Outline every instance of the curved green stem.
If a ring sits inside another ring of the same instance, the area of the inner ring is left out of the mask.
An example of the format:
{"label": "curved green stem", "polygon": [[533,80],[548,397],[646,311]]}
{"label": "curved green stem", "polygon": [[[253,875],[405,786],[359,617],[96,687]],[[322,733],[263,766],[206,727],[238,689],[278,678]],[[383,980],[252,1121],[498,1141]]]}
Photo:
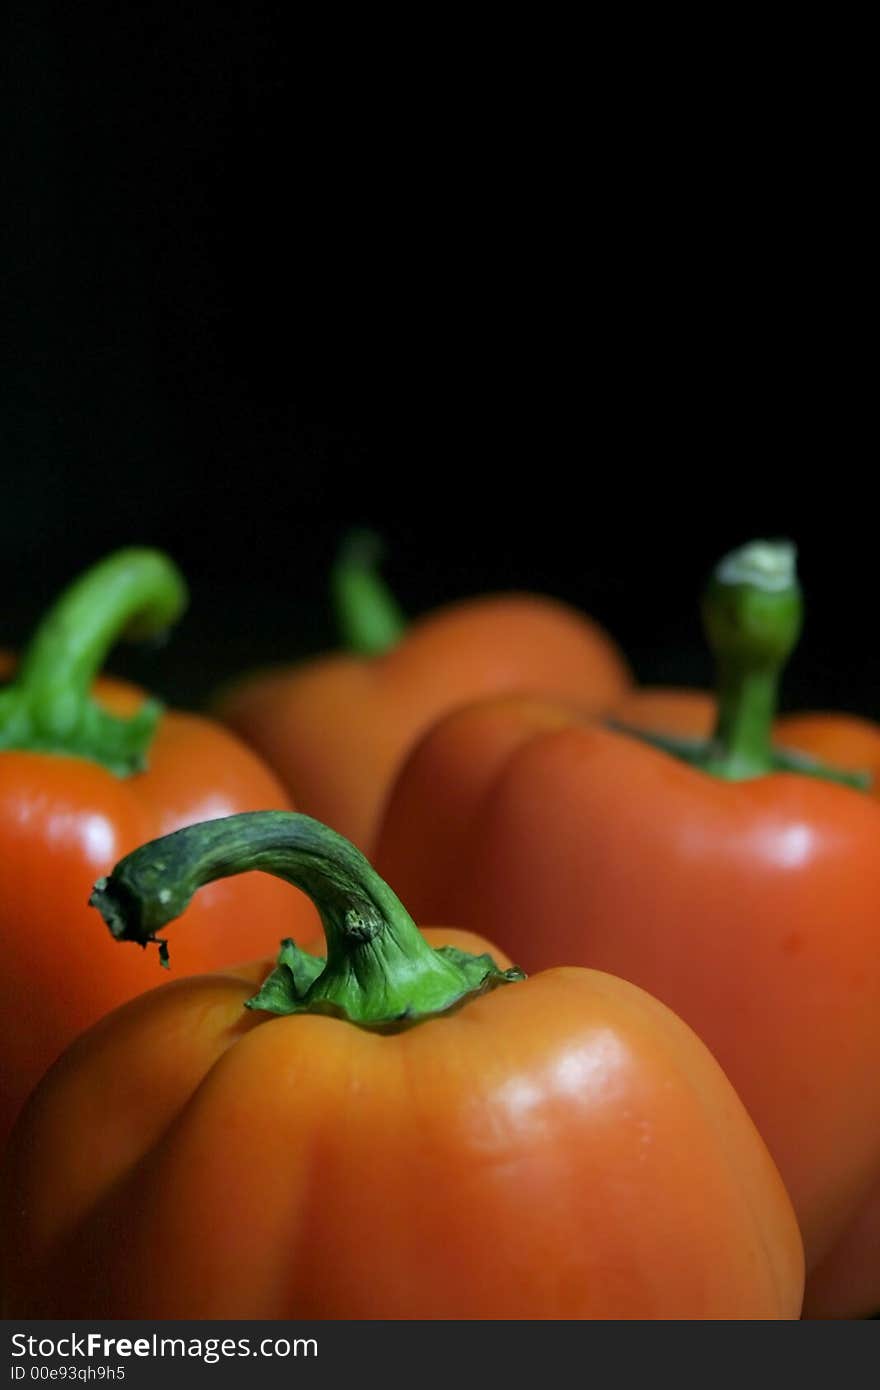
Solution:
{"label": "curved green stem", "polygon": [[366,656],[380,656],[398,644],[406,630],[406,620],[391,591],[378,575],[377,568],[382,559],[383,547],[379,537],[370,531],[358,530],[349,534],[342,544],[331,573],[331,589],[337,626],[344,646],[351,652]]}
{"label": "curved green stem", "polygon": [[167,965],[167,945],[155,933],[184,912],[196,890],[217,879],[258,869],[293,883],[316,902],[328,942],[326,964],[284,942],[279,965],[248,1006],[276,1013],[327,1012],[369,1028],[394,1029],[434,1017],[495,986],[523,978],[519,970],[500,971],[488,955],[474,957],[450,947],[432,949],[393,892],[352,844],[324,825],[304,815],[279,810],[241,814],[194,825],[144,845],[118,863],[109,877],[98,881],[89,903],[99,910],[117,941],[159,942],[161,962]]}
{"label": "curved green stem", "polygon": [[186,606],[187,592],[180,572],[164,554],[153,549],[131,548],[115,552],[89,569],[65,590],[38,627],[26,649],[14,681],[0,693],[0,748],[69,754],[97,761],[120,776],[142,769],[162,708],[157,701],[148,701],[129,719],[113,716],[90,697],[91,686],[111,646],[122,636],[139,640],[162,632],[176,621]]}

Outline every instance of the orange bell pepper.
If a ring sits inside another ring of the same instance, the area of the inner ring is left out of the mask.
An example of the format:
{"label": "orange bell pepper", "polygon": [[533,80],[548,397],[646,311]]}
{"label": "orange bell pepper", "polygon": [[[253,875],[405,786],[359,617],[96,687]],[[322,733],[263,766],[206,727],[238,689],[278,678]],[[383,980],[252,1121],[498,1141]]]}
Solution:
{"label": "orange bell pepper", "polygon": [[[187,598],[178,570],[159,552],[129,548],[111,555],[86,573],[64,593],[34,634],[13,683],[0,690],[0,907],[3,965],[0,975],[0,1144],[23,1101],[50,1063],[77,1034],[116,1005],[153,984],[142,961],[112,948],[86,905],[94,878],[142,840],[208,817],[291,804],[279,783],[250,750],[221,725],[192,714],[166,711],[123,682],[101,681],[90,698],[94,674],[118,634],[149,635],[174,623]],[[193,909],[191,928],[177,964],[184,973],[213,968],[231,955],[247,954],[247,919],[255,912],[272,924],[289,923],[293,906],[278,884],[256,874],[219,886]],[[297,906],[304,923],[315,920],[312,907],[303,898]]]}
{"label": "orange bell pepper", "polygon": [[880,1108],[870,1104],[880,1063],[880,805],[850,786],[834,784],[832,769],[769,747],[775,680],[800,626],[800,598],[789,549],[758,545],[727,559],[710,588],[708,616],[722,668],[722,714],[716,739],[680,745],[686,759],[582,719],[571,711],[533,701],[487,702],[456,713],[435,726],[410,757],[392,793],[375,857],[378,871],[395,880],[417,914],[485,933],[530,970],[566,963],[603,969],[637,983],[675,1010],[710,1047],[746,1104],[779,1167],[798,1211],[810,1267],[826,1255],[880,1177]]}
{"label": "orange bell pepper", "polygon": [[533,691],[575,701],[588,712],[603,711],[615,702],[629,683],[629,672],[619,651],[597,624],[559,602],[533,595],[516,594],[477,598],[439,610],[405,629],[395,605],[373,570],[376,555],[374,538],[358,536],[344,549],[334,573],[334,592],[348,650],[294,666],[256,674],[230,687],[216,704],[219,715],[268,761],[304,811],[328,823],[369,852],[386,792],[407,751],[437,717],[465,701],[508,691]]}
{"label": "orange bell pepper", "polygon": [[[818,1268],[811,1274],[805,1302],[805,1316],[822,1318],[880,1313],[880,1181],[879,1177],[838,1243]],[[805,713],[781,717],[774,724],[775,737],[783,744],[840,766],[862,769],[870,779],[868,794],[880,799],[880,728],[871,721],[852,715],[828,713]]]}
{"label": "orange bell pepper", "polygon": [[[862,1203],[840,1240],[808,1279],[805,1297],[805,1316],[834,1317],[876,1313],[880,1308],[880,1179]],[[772,725],[775,743],[844,769],[862,770],[866,778],[865,792],[880,799],[880,725],[852,714],[806,712],[777,717]],[[702,691],[657,687],[632,688],[610,712],[613,720],[634,730],[695,739],[708,739],[715,729],[719,708],[714,694]]]}
{"label": "orange bell pepper", "polygon": [[94,899],[117,939],[147,944],[205,882],[256,867],[308,891],[321,911],[327,942],[326,962],[285,943],[277,969],[264,962],[166,986],[128,1005],[78,1041],[46,1077],[15,1130],[3,1180],[7,1317],[74,1318],[797,1318],[802,1301],[803,1253],[791,1205],[767,1151],[717,1063],[681,1021],[636,987],[593,971],[560,968],[530,979],[491,960],[484,942],[467,938],[435,949],[418,930],[394,894],[350,843],[305,816],[263,812],[186,829],[134,851],[96,889]]}

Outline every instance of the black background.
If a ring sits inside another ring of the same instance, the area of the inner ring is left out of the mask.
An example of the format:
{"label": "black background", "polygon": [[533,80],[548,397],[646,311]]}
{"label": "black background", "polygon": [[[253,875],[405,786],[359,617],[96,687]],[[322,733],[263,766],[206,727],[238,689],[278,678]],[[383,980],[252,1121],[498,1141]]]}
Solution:
{"label": "black background", "polygon": [[696,602],[707,569],[723,550],[759,534],[790,535],[799,545],[809,614],[784,701],[880,713],[872,475],[877,454],[860,326],[864,256],[854,166],[823,111],[754,84],[712,104],[718,73],[708,70],[687,91],[659,76],[649,90],[614,56],[612,80],[600,84],[602,62],[567,55],[565,43],[514,61],[506,39],[474,33],[431,40],[391,25],[356,34],[348,20],[328,42],[288,30],[284,5],[251,4],[232,17],[211,7],[55,6],[15,0],[4,45],[14,112],[6,181],[10,196],[0,516],[1,643],[20,644],[54,591],[87,563],[120,544],[157,543],[177,558],[192,587],[191,611],[163,650],[114,654],[113,664],[178,703],[197,704],[240,667],[332,645],[325,572],[346,525],[367,522],[388,540],[387,575],[411,614],[476,591],[514,587],[550,591],[592,612],[617,635],[644,681],[709,682]]}

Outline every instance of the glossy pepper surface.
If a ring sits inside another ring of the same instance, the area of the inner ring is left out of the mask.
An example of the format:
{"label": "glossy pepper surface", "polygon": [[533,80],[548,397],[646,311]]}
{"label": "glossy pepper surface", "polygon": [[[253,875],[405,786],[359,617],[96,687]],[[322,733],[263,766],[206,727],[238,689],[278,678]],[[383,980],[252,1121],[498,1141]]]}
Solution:
{"label": "glossy pepper surface", "polygon": [[[124,682],[99,681],[91,695],[93,677],[111,643],[125,630],[134,636],[160,632],[176,619],[185,602],[184,582],[171,562],[159,552],[134,549],[115,553],[90,570],[65,592],[35,633],[12,683],[0,691],[0,928],[4,965],[0,974],[0,1143],[29,1091],[71,1038],[119,1003],[156,983],[143,958],[114,949],[86,904],[95,878],[144,839],[214,816],[291,804],[279,783],[252,752],[221,725],[190,713],[168,712]],[[215,886],[192,910],[191,929],[174,966],[187,974],[249,951],[242,922],[255,911],[277,925],[301,911],[303,923],[317,920],[305,898],[295,902],[266,876],[252,875]]]}
{"label": "glossy pepper surface", "polygon": [[800,1311],[804,1256],[790,1203],[765,1147],[716,1062],[678,1018],[634,986],[591,971],[560,968],[526,980],[473,938],[433,949],[453,933],[421,935],[396,897],[350,844],[307,817],[268,812],[186,829],[133,853],[96,890],[95,899],[116,937],[146,943],[212,877],[256,865],[302,887],[320,907],[327,944],[326,963],[286,943],[275,971],[265,962],[167,986],[124,1007],[76,1043],[44,1080],[16,1128],[4,1173],[7,1316],[255,1318],[794,1318]]}
{"label": "glossy pepper surface", "polygon": [[375,856],[378,870],[396,881],[416,912],[486,933],[530,970],[566,963],[603,969],[635,982],[668,1004],[703,1038],[726,1071],[773,1153],[799,1214],[810,1264],[824,1258],[880,1175],[880,1107],[873,1100],[880,1057],[880,806],[821,766],[813,773],[771,770],[775,760],[791,761],[768,748],[774,678],[799,628],[799,595],[789,552],[762,547],[743,552],[711,585],[708,615],[723,673],[723,718],[717,738],[687,748],[688,760],[540,702],[489,702],[460,711],[437,725],[411,756],[394,789]]}
{"label": "glossy pepper surface", "polygon": [[619,651],[597,624],[560,602],[534,595],[514,594],[477,598],[442,609],[405,628],[373,570],[374,552],[370,539],[358,537],[344,550],[334,574],[337,607],[348,650],[295,666],[257,674],[229,688],[216,706],[222,718],[267,759],[305,812],[327,822],[369,853],[387,789],[404,756],[424,730],[443,713],[468,700],[509,691],[551,693],[590,712],[606,710],[630,683],[627,666]]}
{"label": "glossy pepper surface", "polygon": [[[805,1315],[816,1317],[859,1316],[880,1313],[880,1181],[876,1182],[832,1250],[808,1278],[805,1299]],[[773,742],[839,768],[862,771],[866,778],[865,793],[880,799],[880,727],[874,721],[851,714],[828,712],[804,712],[777,717],[773,724]],[[611,711],[611,718],[630,728],[662,736],[678,736],[688,739],[708,739],[715,729],[718,715],[718,702],[711,692],[689,689],[633,687]]]}
{"label": "glossy pepper surface", "polygon": [[[805,1316],[816,1318],[837,1318],[880,1314],[880,1179],[880,1174],[838,1242],[822,1263],[811,1273],[805,1296]],[[863,770],[870,780],[865,793],[880,800],[880,727],[874,721],[849,714],[829,712],[806,712],[783,716],[774,723],[774,735],[780,743],[837,766]]]}

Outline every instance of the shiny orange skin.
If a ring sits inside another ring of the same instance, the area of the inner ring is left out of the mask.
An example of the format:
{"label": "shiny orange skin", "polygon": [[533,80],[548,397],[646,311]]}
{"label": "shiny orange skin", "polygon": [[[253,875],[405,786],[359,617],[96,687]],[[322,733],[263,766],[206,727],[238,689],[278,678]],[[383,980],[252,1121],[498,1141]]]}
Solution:
{"label": "shiny orange skin", "polygon": [[[841,1238],[820,1266],[810,1276],[804,1314],[813,1318],[836,1318],[880,1314],[880,1182],[879,1178]],[[871,721],[847,714],[805,713],[783,717],[776,721],[775,729],[779,742],[837,766],[869,772],[874,780],[869,790],[873,797],[880,798],[880,727]]]}
{"label": "shiny orange skin", "polygon": [[[124,779],[85,759],[39,753],[0,751],[0,937],[3,965],[0,971],[0,1146],[26,1097],[55,1058],[83,1030],[119,1004],[157,983],[156,962],[139,951],[121,951],[88,901],[95,879],[110,871],[119,858],[146,841],[193,822],[247,810],[286,808],[291,804],[279,782],[249,749],[219,724],[191,714],[167,711],[162,717],[145,772]],[[171,966],[175,975],[215,968],[232,955],[241,957],[253,949],[250,924],[256,915],[280,940],[284,935],[315,931],[317,916],[308,900],[274,878],[255,873],[212,884],[194,899]],[[119,715],[130,714],[144,699],[143,693],[124,683],[104,679],[95,686],[99,701]]]}
{"label": "shiny orange skin", "polygon": [[533,702],[504,701],[473,706],[441,721],[410,756],[392,794],[374,862],[418,916],[439,916],[491,936],[528,971],[565,963],[597,968],[633,981],[675,1010],[710,1047],[742,1097],[780,1168],[802,1224],[809,1266],[824,1257],[880,1174],[880,1105],[873,1103],[880,1060],[880,805],[857,791],[787,773],[735,784],[716,779],[634,739],[585,722]]}
{"label": "shiny orange skin", "polygon": [[[830,1318],[878,1314],[880,1307],[880,1179],[862,1203],[840,1240],[807,1280],[804,1316]],[[869,794],[880,800],[880,725],[858,716],[826,712],[785,715],[774,721],[774,735],[777,742],[843,769],[866,771],[873,779]],[[706,692],[645,687],[631,690],[613,711],[613,717],[648,731],[703,737],[712,732],[716,701]]]}
{"label": "shiny orange skin", "polygon": [[[737,1097],[706,1049],[674,1015],[637,989],[600,973],[565,968],[495,990],[449,1016],[385,1037],[321,1016],[273,1018],[241,1009],[268,966],[264,963],[172,984],[121,1009],[76,1043],[45,1079],[23,1116],[10,1144],[4,1181],[6,1317],[347,1319],[797,1318],[802,1299],[803,1253],[793,1212],[775,1167]],[[478,952],[494,949],[461,933],[428,931],[428,938]]]}
{"label": "shiny orange skin", "polygon": [[254,674],[226,691],[216,706],[219,715],[261,754],[295,796],[299,809],[325,822],[370,854],[386,790],[408,749],[440,715],[470,700],[511,691],[543,693],[574,702],[589,713],[602,711],[619,698],[631,679],[622,654],[597,624],[563,604],[544,597],[514,594],[470,600],[440,610],[414,623],[400,644],[383,657],[369,659],[338,653],[296,666]]}

